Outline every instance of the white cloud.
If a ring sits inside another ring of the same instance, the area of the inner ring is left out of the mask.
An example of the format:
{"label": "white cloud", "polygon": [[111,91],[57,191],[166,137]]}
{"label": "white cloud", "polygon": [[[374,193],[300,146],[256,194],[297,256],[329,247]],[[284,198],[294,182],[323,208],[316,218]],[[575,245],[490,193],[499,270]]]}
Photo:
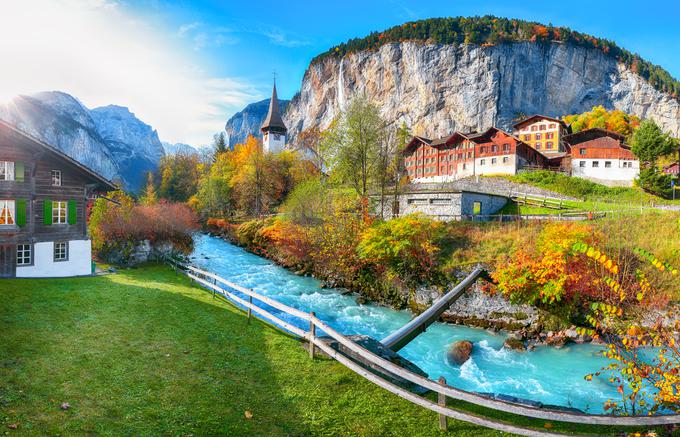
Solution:
{"label": "white cloud", "polygon": [[[3,61],[0,76],[0,101],[15,95],[47,90],[61,90],[74,95],[89,107],[111,104],[127,106],[142,120],[156,128],[164,141],[201,144],[209,141],[213,133],[223,128],[227,116],[248,103],[262,98],[263,94],[244,79],[216,77],[209,74],[193,61],[191,52],[185,53],[171,43],[176,40],[128,14],[115,1],[99,0],[15,0],[11,4],[3,2],[3,12],[0,16],[0,57]],[[189,23],[177,30],[177,36],[190,35],[194,44],[200,42],[193,33],[200,24]]]}
{"label": "white cloud", "polygon": [[306,40],[300,38],[296,38],[289,35],[277,29],[269,30],[261,32],[268,37],[271,43],[277,45],[285,47],[295,47],[306,46],[310,44],[310,42]]}

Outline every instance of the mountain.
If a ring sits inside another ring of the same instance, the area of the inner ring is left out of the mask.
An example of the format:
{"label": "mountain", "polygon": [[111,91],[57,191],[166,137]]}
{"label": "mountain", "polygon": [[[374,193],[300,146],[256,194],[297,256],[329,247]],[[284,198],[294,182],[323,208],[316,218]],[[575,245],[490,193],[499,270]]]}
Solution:
{"label": "mountain", "polygon": [[674,97],[658,90],[629,67],[600,50],[566,43],[507,42],[489,46],[473,44],[451,45],[412,41],[383,44],[376,49],[352,52],[340,57],[325,57],[311,64],[304,76],[300,92],[292,99],[284,116],[291,141],[303,130],[313,126],[326,127],[354,95],[363,94],[376,103],[387,121],[407,124],[414,133],[430,137],[443,136],[455,130],[482,130],[494,125],[508,129],[520,114],[543,114],[557,117],[586,111],[597,105],[652,119],[675,136],[680,136],[680,102]]}
{"label": "mountain", "polygon": [[174,144],[166,142],[161,142],[166,155],[184,154],[186,155],[199,154],[198,150],[192,146],[184,143],[176,143]]}
{"label": "mountain", "polygon": [[[387,121],[399,124],[404,121],[416,134],[432,137],[443,136],[455,130],[483,130],[493,125],[509,129],[517,117],[539,113],[556,117],[587,111],[598,105],[655,120],[665,130],[680,137],[680,83],[662,68],[650,63],[607,40],[580,33],[564,27],[545,26],[535,22],[486,16],[478,17],[437,18],[407,23],[338,45],[314,58],[305,73],[300,90],[286,106],[284,120],[289,130],[288,141],[292,143],[301,131],[314,126],[326,128],[353,96],[363,94],[376,103]],[[230,137],[242,141],[248,133],[259,134],[259,126],[267,111],[268,100],[249,105],[229,120],[226,127]]]}
{"label": "mountain", "polygon": [[146,182],[146,174],[150,171],[155,171],[161,158],[165,152],[156,131],[138,119],[125,107],[112,105],[92,109],[90,112],[99,133],[105,141],[119,166],[119,174],[129,187],[139,188]]}
{"label": "mountain", "polygon": [[134,191],[142,187],[145,180],[145,172],[156,169],[159,161],[164,152],[156,131],[138,119],[126,108],[112,105],[90,110],[74,97],[63,92],[53,91],[15,97],[10,103],[0,105],[0,118],[6,120],[24,131],[61,150],[68,155],[111,180],[120,179],[123,183],[125,188]]}
{"label": "mountain", "polygon": [[[228,137],[228,145],[232,149],[236,144],[243,143],[246,139],[248,135],[260,136],[260,128],[267,114],[269,105],[270,99],[266,99],[261,101],[247,105],[244,109],[231,117],[227,122],[225,127]],[[279,105],[282,112],[284,112],[290,100],[278,99]]]}

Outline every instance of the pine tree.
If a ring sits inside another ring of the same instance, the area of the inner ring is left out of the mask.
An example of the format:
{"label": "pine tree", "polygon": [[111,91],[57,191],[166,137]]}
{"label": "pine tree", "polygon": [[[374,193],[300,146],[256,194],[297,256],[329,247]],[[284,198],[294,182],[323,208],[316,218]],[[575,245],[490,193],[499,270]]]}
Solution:
{"label": "pine tree", "polygon": [[216,160],[216,156],[226,151],[227,149],[225,134],[224,132],[220,132],[215,134],[213,138],[213,149],[214,151],[213,160]]}

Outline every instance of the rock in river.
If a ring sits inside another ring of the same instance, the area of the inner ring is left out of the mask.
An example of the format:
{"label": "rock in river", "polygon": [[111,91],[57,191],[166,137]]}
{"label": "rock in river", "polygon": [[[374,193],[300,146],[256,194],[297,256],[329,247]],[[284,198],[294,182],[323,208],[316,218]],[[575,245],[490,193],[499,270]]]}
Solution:
{"label": "rock in river", "polygon": [[451,344],[447,353],[447,359],[450,364],[455,365],[461,365],[466,362],[469,358],[471,354],[473,349],[473,344],[469,341],[464,340],[460,341],[457,341]]}

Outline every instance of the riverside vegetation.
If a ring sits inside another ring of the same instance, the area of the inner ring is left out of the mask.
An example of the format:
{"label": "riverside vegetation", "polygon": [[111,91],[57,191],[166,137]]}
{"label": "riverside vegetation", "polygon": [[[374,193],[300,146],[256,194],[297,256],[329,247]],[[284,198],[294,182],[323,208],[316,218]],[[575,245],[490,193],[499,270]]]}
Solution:
{"label": "riverside vegetation", "polygon": [[[599,339],[612,347],[608,355],[616,366],[611,368],[627,398],[611,403],[611,409],[621,413],[677,409],[679,355],[675,346],[677,314],[664,311],[680,298],[678,284],[680,213],[651,210],[627,215],[624,221],[611,219],[582,223],[442,223],[417,215],[383,221],[381,210],[406,182],[399,154],[411,136],[406,127],[387,127],[375,106],[363,98],[356,98],[327,131],[306,131],[297,153],[264,154],[253,136],[230,151],[216,144],[216,152],[210,161],[181,156],[165,159],[158,174],[152,175],[140,202],[153,206],[159,198],[189,204],[206,228],[299,273],[317,276],[329,285],[357,290],[362,298],[399,308],[419,309],[414,296],[422,286],[443,291],[474,265],[482,264],[491,272],[496,284],[484,287],[487,293],[500,293],[512,302],[535,305],[541,313],[538,331],[558,331],[577,325],[583,337]],[[612,196],[632,204],[656,198],[653,189],[641,181],[642,188],[608,188],[575,178],[541,172],[516,176],[517,180],[543,186],[561,187],[568,194]],[[634,126],[633,119],[593,109],[593,115],[583,115],[584,125],[591,119],[624,120],[631,138],[638,153],[648,153],[652,160],[646,164],[658,172],[658,160],[678,145],[647,121]],[[638,352],[652,343],[664,353],[652,359]],[[643,379],[661,394],[640,394]],[[190,179],[174,177],[175,173],[199,175]],[[616,343],[626,334],[626,343]]]}

